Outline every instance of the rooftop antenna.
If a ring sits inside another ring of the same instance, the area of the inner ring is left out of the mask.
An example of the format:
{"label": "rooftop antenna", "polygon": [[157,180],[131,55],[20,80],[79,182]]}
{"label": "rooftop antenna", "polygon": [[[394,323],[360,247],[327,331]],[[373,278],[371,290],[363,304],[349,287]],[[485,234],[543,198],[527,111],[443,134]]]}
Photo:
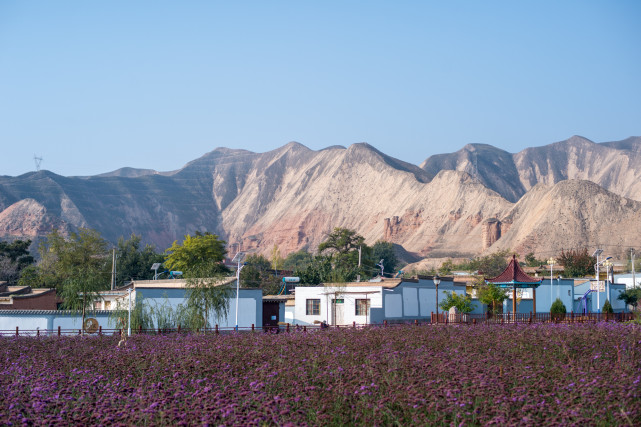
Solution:
{"label": "rooftop antenna", "polygon": [[41,169],[41,163],[43,159],[42,157],[38,157],[35,153],[33,158],[35,163],[36,169],[36,171],[40,171]]}

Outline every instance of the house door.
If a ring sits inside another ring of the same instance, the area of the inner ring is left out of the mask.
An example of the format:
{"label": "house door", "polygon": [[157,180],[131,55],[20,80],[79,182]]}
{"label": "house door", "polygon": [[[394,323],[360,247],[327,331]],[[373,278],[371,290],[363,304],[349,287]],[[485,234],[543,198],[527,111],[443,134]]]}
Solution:
{"label": "house door", "polygon": [[340,299],[333,299],[332,302],[333,311],[332,318],[332,325],[344,325],[344,299]]}
{"label": "house door", "polygon": [[279,309],[280,307],[278,302],[266,301],[263,304],[263,328],[278,328],[279,316]]}

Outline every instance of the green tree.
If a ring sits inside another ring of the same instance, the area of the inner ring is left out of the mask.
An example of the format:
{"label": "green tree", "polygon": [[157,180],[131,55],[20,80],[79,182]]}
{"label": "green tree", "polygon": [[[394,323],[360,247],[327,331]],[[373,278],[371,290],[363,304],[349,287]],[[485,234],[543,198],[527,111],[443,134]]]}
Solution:
{"label": "green tree", "polygon": [[195,236],[186,235],[182,243],[174,242],[171,247],[165,251],[165,261],[164,266],[168,269],[174,271],[182,271],[186,276],[191,275],[188,273],[197,271],[201,274],[205,273],[209,274],[228,273],[229,271],[222,263],[226,254],[225,241],[219,239],[217,235],[206,232],[204,233],[196,232]]}
{"label": "green tree", "polygon": [[494,314],[498,312],[498,307],[502,305],[503,301],[508,298],[506,291],[502,288],[492,283],[482,283],[478,288],[479,301],[484,304],[488,306],[489,311]]}
{"label": "green tree", "polygon": [[79,272],[84,272],[93,276],[92,280],[98,281],[102,285],[108,285],[110,281],[111,258],[108,252],[109,244],[96,230],[82,228],[77,232],[72,232],[67,239],[57,230],[52,231],[39,245],[39,251],[41,259],[37,266],[38,273],[31,278],[36,282],[24,283],[31,285],[49,287],[56,287],[61,294],[63,286]]}
{"label": "green tree", "polygon": [[270,259],[271,263],[271,267],[275,270],[275,274],[278,274],[278,270],[281,270],[283,265],[284,260],[281,256],[280,250],[276,244],[275,243],[272,249]]}
{"label": "green tree", "polygon": [[191,328],[211,327],[213,325],[210,320],[214,319],[218,321],[227,317],[229,309],[230,299],[234,294],[229,282],[225,281],[222,273],[211,270],[211,264],[204,264],[200,267],[195,267],[190,269],[187,274],[186,283],[186,298],[185,305],[181,307],[181,311],[178,316],[183,324]]}
{"label": "green tree", "polygon": [[563,250],[561,254],[558,258],[560,264],[564,266],[564,276],[569,277],[582,277],[593,274],[595,273],[594,266],[596,263],[596,258],[589,255],[587,248],[582,249],[584,250],[571,250],[567,251]]}
{"label": "green tree", "polygon": [[473,270],[477,270],[481,274],[487,278],[492,278],[497,276],[503,272],[508,265],[511,251],[509,250],[502,250],[485,256],[476,258],[470,262],[470,265]]}
{"label": "green tree", "polygon": [[357,250],[364,245],[365,239],[360,235],[356,233],[356,231],[344,228],[340,228],[336,227],[328,236],[327,239],[318,246],[319,253],[322,253],[326,251],[335,252],[341,255],[344,255]]}
{"label": "green tree", "polygon": [[245,264],[241,271],[240,276],[241,282],[244,286],[254,288],[261,288],[263,278],[271,269],[271,263],[265,256],[258,254],[250,254],[245,259]]}
{"label": "green tree", "polygon": [[397,271],[396,269],[399,263],[394,250],[394,246],[392,243],[384,241],[377,241],[371,248],[372,255],[370,256],[376,261],[383,259],[384,261],[384,272],[390,275],[394,275]]}
{"label": "green tree", "polygon": [[612,313],[614,312],[611,304],[607,298],[603,305],[602,312],[605,313]]}
{"label": "green tree", "polygon": [[545,263],[545,262],[536,258],[533,252],[529,252],[525,257],[525,262],[526,266],[531,267],[537,267]]}
{"label": "green tree", "polygon": [[[372,272],[376,271],[375,262],[380,261],[372,259],[372,251],[370,247],[366,245],[363,237],[358,234],[353,230],[342,228],[335,228],[325,241],[318,246],[318,251],[320,255],[328,255],[331,260],[332,270],[330,271],[328,281],[337,282],[343,282],[355,280],[358,275],[366,276],[370,277]],[[361,265],[359,269],[359,252],[360,250]]]}
{"label": "green tree", "polygon": [[92,269],[90,265],[86,267],[81,267],[75,270],[65,279],[63,283],[61,296],[63,300],[62,309],[81,311],[82,315],[82,328],[84,335],[84,326],[86,313],[93,310],[94,304],[102,299],[99,292],[109,289],[105,281],[96,270]]}
{"label": "green tree", "polygon": [[29,248],[31,244],[31,240],[15,240],[14,242],[8,242],[0,241],[0,281],[5,281],[11,284],[17,283],[24,269],[34,263],[34,259],[29,252]]}
{"label": "green tree", "polygon": [[567,309],[566,307],[560,298],[557,298],[552,304],[550,310],[551,314],[565,314],[567,313]]}
{"label": "green tree", "polygon": [[294,274],[300,278],[300,284],[318,285],[325,282],[332,282],[332,256],[318,255],[311,258],[311,262],[302,268],[295,270]]}
{"label": "green tree", "polygon": [[263,295],[270,295],[277,294],[281,286],[280,278],[276,275],[274,270],[272,270],[273,265],[265,256],[257,254],[251,254],[245,258],[245,265],[241,271],[241,285],[243,286],[263,289]]}
{"label": "green tree", "polygon": [[553,320],[562,320],[565,316],[567,312],[566,306],[564,304],[561,299],[557,298],[552,304],[550,308],[550,310],[551,316]]}
{"label": "green tree", "polygon": [[300,251],[293,252],[287,255],[283,262],[283,268],[294,271],[298,270],[303,269],[313,262],[313,255],[305,250],[298,250]]}
{"label": "green tree", "polygon": [[444,262],[441,265],[438,269],[438,274],[443,275],[447,275],[451,274],[455,267],[454,262],[450,259],[449,259]]}
{"label": "green tree", "polygon": [[[153,328],[153,319],[150,310],[143,297],[143,293],[138,289],[135,293],[135,298],[132,302],[131,315],[131,327],[132,333],[141,329],[145,330]],[[129,328],[129,299],[127,298],[118,301],[115,309],[110,314],[109,321],[118,329],[122,329],[125,334]]]}
{"label": "green tree", "polygon": [[156,252],[155,247],[151,245],[142,246],[141,241],[141,237],[133,233],[127,241],[122,236],[118,241],[117,246],[116,269],[116,282],[122,284],[129,280],[148,280],[153,279],[155,272],[151,270],[151,266],[155,263],[163,263],[165,258],[162,254]]}
{"label": "green tree", "polygon": [[618,299],[623,301],[628,306],[632,306],[634,310],[636,310],[638,302],[641,297],[641,289],[637,288],[638,289],[629,289],[619,294]]}
{"label": "green tree", "polygon": [[461,313],[469,313],[473,311],[472,301],[470,296],[466,294],[462,294],[460,295],[453,291],[454,292],[445,292],[446,296],[444,300],[439,303],[439,306],[442,310],[447,311],[452,307],[456,307],[457,311]]}
{"label": "green tree", "polygon": [[194,237],[187,235],[181,245],[176,241],[166,251],[165,267],[171,270],[183,272],[186,282],[185,304],[180,306],[181,310],[178,316],[182,323],[192,328],[211,327],[210,318],[220,319],[226,317],[229,309],[229,299],[232,295],[230,285],[223,283],[223,276],[230,271],[222,263],[226,253],[225,242],[219,239],[217,235],[208,232],[204,233],[197,232]]}

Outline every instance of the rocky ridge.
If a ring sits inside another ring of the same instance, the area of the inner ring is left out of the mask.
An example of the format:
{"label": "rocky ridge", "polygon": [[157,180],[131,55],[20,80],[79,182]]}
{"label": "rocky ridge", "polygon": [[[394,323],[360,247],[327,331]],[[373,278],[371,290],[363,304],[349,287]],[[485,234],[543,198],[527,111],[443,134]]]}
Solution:
{"label": "rocky ridge", "polygon": [[216,232],[229,242],[231,253],[239,248],[268,253],[276,243],[284,254],[302,248],[314,249],[334,226],[355,229],[371,243],[382,238],[402,246],[405,250],[423,257],[473,256],[492,250],[509,248],[522,253],[533,252],[542,256],[564,248],[592,247],[605,242],[620,246],[632,246],[641,229],[641,138],[598,144],[577,136],[561,142],[512,154],[487,145],[468,145],[458,152],[429,157],[420,167],[395,159],[364,143],[315,151],[295,142],[265,153],[219,148],[170,173],[125,168],[95,177],[63,177],[44,171],[13,177],[0,177],[0,237],[40,237],[55,228],[71,230],[81,227],[95,228],[111,241],[135,232],[161,249],[195,230]]}

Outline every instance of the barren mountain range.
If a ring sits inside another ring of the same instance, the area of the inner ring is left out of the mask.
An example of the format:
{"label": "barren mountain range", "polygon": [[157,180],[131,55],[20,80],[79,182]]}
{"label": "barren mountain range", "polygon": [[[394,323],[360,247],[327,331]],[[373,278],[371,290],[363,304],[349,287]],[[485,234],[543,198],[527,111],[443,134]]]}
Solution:
{"label": "barren mountain range", "polygon": [[576,135],[568,140],[511,154],[488,145],[471,144],[454,153],[432,156],[418,166],[395,159],[364,143],[315,151],[295,142],[265,153],[219,148],[173,172],[125,168],[106,174],[88,177],[63,177],[44,170],[15,177],[0,176],[0,238],[38,238],[57,228],[67,232],[81,227],[95,228],[111,242],[135,232],[161,249],[197,230],[215,232],[228,241],[232,252],[239,248],[268,253],[276,243],[283,254],[302,248],[313,250],[335,226],[356,229],[370,243],[385,239],[420,257],[473,256],[502,248],[549,257],[562,249],[604,246],[621,249],[638,246],[641,229],[641,138],[633,137],[619,142],[595,143]]}

